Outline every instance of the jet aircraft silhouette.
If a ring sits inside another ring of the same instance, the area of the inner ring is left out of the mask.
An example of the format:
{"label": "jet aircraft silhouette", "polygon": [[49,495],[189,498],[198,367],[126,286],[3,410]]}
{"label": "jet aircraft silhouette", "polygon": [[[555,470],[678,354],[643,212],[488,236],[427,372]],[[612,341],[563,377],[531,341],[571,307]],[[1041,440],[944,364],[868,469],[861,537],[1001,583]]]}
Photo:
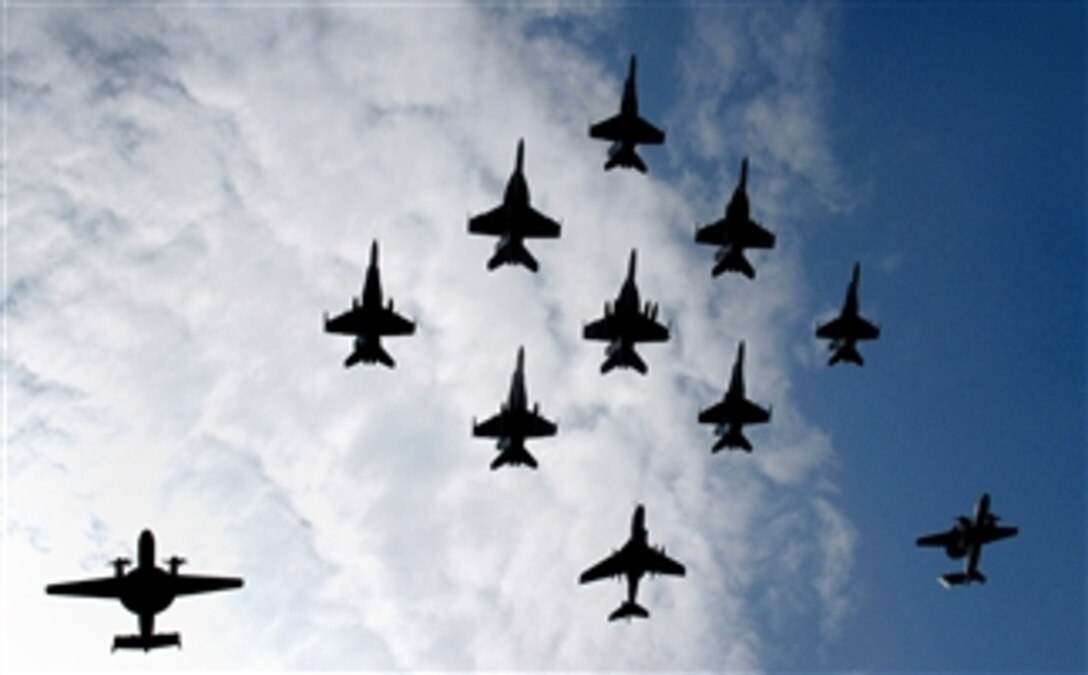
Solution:
{"label": "jet aircraft silhouette", "polygon": [[135,635],[115,635],[112,649],[141,649],[146,652],[158,648],[181,645],[179,633],[155,633],[154,616],[169,607],[175,598],[182,596],[238,588],[244,584],[242,578],[202,576],[180,574],[178,568],[187,561],[175,555],[165,561],[168,570],[155,565],[155,540],[151,531],[146,529],[139,535],[137,565],[133,570],[126,573],[124,568],[132,563],[124,557],[113,560],[114,576],[51,584],[45,588],[46,594],[119,599],[125,608],[138,615],[140,632]]}
{"label": "jet aircraft silhouette", "polygon": [[635,150],[636,144],[662,144],[665,139],[665,133],[639,116],[636,88],[636,56],[631,55],[628,74],[624,86],[619,114],[589,126],[589,135],[593,138],[612,141],[604,168],[607,172],[616,166],[634,168],[643,173],[647,171],[646,166]]}
{"label": "jet aircraft silhouette", "polygon": [[748,160],[746,156],[742,161],[739,181],[727,206],[723,218],[697,229],[695,236],[696,243],[721,246],[715,255],[715,265],[712,270],[712,276],[716,277],[727,271],[738,272],[751,279],[755,277],[755,270],[744,254],[745,248],[757,248],[768,249],[774,247],[776,236],[751,219],[746,187]]}
{"label": "jet aircraft silhouette", "polygon": [[634,345],[639,342],[663,342],[669,339],[669,329],[657,321],[658,305],[647,302],[644,309],[640,310],[639,291],[635,281],[637,250],[632,250],[629,260],[628,274],[613,305],[605,303],[603,317],[585,326],[583,333],[584,339],[607,341],[606,358],[601,367],[602,375],[617,367],[631,367],[644,376],[649,369],[634,349]]}
{"label": "jet aircraft silhouette", "polygon": [[537,462],[525,447],[525,439],[555,435],[557,428],[556,424],[539,415],[539,404],[534,404],[531,411],[528,406],[524,372],[524,348],[520,347],[518,351],[516,367],[512,377],[507,402],[500,405],[500,412],[478,425],[473,419],[473,433],[474,437],[497,438],[497,447],[500,453],[489,467],[494,470],[504,465],[526,465],[533,469],[537,468]]}
{"label": "jet aircraft silhouette", "polygon": [[711,450],[715,453],[724,448],[738,448],[751,452],[752,446],[742,431],[744,425],[765,423],[770,420],[771,415],[769,410],[761,407],[746,398],[743,368],[745,346],[743,341],[739,344],[735,362],[732,371],[730,384],[721,401],[699,413],[698,422],[706,424],[716,424],[716,434],[720,437]]}
{"label": "jet aircraft silhouette", "polygon": [[392,298],[384,308],[378,263],[378,244],[376,240],[372,243],[371,256],[360,300],[352,297],[352,308],[330,320],[326,312],[324,319],[325,332],[355,336],[354,349],[344,362],[344,367],[348,368],[360,362],[368,364],[380,362],[390,368],[395,366],[394,360],[381,345],[381,336],[412,335],[416,325],[395,312]]}
{"label": "jet aircraft silhouette", "polygon": [[860,263],[855,263],[843,306],[839,316],[816,328],[816,337],[830,340],[829,348],[833,353],[827,364],[833,365],[841,361],[863,365],[864,361],[857,349],[857,340],[871,340],[879,337],[881,329],[859,315],[858,287],[860,276]]}
{"label": "jet aircraft silhouette", "polygon": [[583,584],[609,577],[626,576],[628,592],[626,601],[608,616],[608,620],[613,621],[619,619],[636,617],[649,618],[649,611],[636,603],[639,582],[644,573],[684,576],[686,571],[683,565],[667,556],[664,548],[651,547],[648,543],[648,534],[645,524],[645,509],[641,504],[636,507],[632,520],[630,537],[623,547],[581,574],[578,583]]}
{"label": "jet aircraft silhouette", "polygon": [[502,204],[491,210],[472,217],[468,222],[468,232],[475,234],[500,237],[493,254],[486,266],[491,271],[504,264],[521,264],[536,273],[539,264],[524,246],[524,238],[556,238],[560,236],[560,224],[532,208],[530,204],[530,192],[523,172],[524,142],[519,140],[517,148],[515,167],[506,186]]}
{"label": "jet aircraft silhouette", "polygon": [[948,531],[918,538],[916,544],[920,546],[928,546],[943,547],[949,557],[955,559],[966,558],[964,571],[944,574],[939,577],[939,582],[947,588],[957,585],[969,584],[974,581],[985,583],[986,577],[978,570],[978,566],[982,545],[1015,536],[1018,532],[1018,527],[997,526],[998,517],[990,512],[990,495],[984,493],[976,504],[972,519],[962,515],[958,517],[954,526]]}

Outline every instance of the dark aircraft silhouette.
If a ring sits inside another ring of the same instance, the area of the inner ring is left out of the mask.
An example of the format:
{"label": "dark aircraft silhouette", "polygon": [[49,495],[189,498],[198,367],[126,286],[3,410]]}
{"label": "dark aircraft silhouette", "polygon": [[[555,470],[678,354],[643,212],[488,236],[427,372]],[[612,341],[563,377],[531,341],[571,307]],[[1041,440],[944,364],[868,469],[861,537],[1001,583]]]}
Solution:
{"label": "dark aircraft silhouette", "polygon": [[775,236],[750,218],[746,184],[748,165],[748,160],[746,156],[742,161],[739,181],[727,206],[723,218],[697,229],[694,239],[697,243],[720,246],[715,255],[715,263],[711,276],[716,277],[727,271],[738,272],[751,279],[755,277],[755,270],[744,255],[744,248],[757,248],[768,249],[774,246]]}
{"label": "dark aircraft silhouette", "polygon": [[713,447],[712,452],[717,452],[724,448],[739,448],[751,453],[752,447],[742,431],[743,425],[765,423],[769,421],[771,416],[770,411],[759,406],[746,398],[743,372],[744,342],[739,345],[729,386],[720,402],[700,412],[698,422],[706,424],[716,424],[716,434],[720,437]]}
{"label": "dark aircraft silhouette", "polygon": [[589,135],[593,138],[612,141],[607,160],[604,167],[606,171],[618,166],[636,169],[646,174],[647,168],[635,149],[636,144],[662,144],[665,139],[665,133],[639,116],[636,89],[636,57],[631,55],[628,74],[624,86],[619,114],[589,126]]}
{"label": "dark aircraft silhouette", "polygon": [[468,222],[469,233],[499,237],[494,253],[486,265],[492,271],[502,264],[521,264],[535,273],[538,268],[537,262],[524,246],[524,238],[556,238],[560,236],[560,224],[532,208],[530,204],[530,193],[523,171],[524,147],[523,139],[518,141],[515,167],[506,187],[502,204],[491,210],[472,217]]}
{"label": "dark aircraft silhouette", "polygon": [[616,367],[630,367],[644,375],[648,372],[647,366],[635,351],[634,345],[639,342],[663,342],[669,339],[669,329],[656,321],[658,305],[647,302],[644,309],[640,310],[639,292],[635,280],[637,252],[632,250],[629,261],[628,274],[613,305],[605,303],[603,317],[585,326],[583,333],[584,339],[607,341],[606,358],[601,367],[602,374]]}
{"label": "dark aircraft silhouette", "polygon": [[154,616],[169,607],[176,597],[237,588],[244,584],[241,578],[186,575],[178,573],[178,568],[187,561],[174,555],[165,561],[170,570],[157,567],[155,563],[155,541],[152,533],[146,529],[139,535],[137,566],[126,574],[125,567],[132,563],[128,559],[118,558],[113,561],[114,576],[48,585],[45,590],[47,594],[119,599],[125,608],[139,616],[139,635],[115,635],[112,649],[141,649],[146,652],[157,648],[181,645],[179,633],[154,633]]}
{"label": "dark aircraft silhouette", "polygon": [[1018,533],[1018,528],[995,525],[1000,518],[990,512],[990,496],[984,493],[976,504],[973,517],[959,516],[954,526],[948,531],[918,538],[916,544],[920,546],[936,546],[943,547],[949,557],[955,559],[966,558],[964,571],[945,574],[939,577],[939,582],[947,588],[957,585],[969,584],[974,581],[985,583],[986,577],[978,570],[978,566],[982,545],[1014,536]]}
{"label": "dark aircraft silhouette", "polygon": [[474,437],[497,438],[497,447],[500,453],[489,467],[493,470],[505,465],[526,465],[533,469],[537,468],[537,462],[524,446],[525,440],[529,438],[555,435],[557,429],[556,424],[539,415],[539,404],[535,404],[529,410],[524,374],[524,347],[518,349],[516,368],[512,377],[507,402],[500,405],[500,413],[479,424],[473,419],[473,433]]}
{"label": "dark aircraft silhouette", "polygon": [[858,289],[860,274],[860,263],[855,263],[843,306],[839,316],[816,328],[816,337],[830,340],[829,348],[833,353],[827,364],[833,365],[841,361],[863,365],[864,361],[857,349],[857,340],[871,340],[879,337],[881,329],[859,315]]}
{"label": "dark aircraft silhouette", "polygon": [[344,362],[344,367],[348,368],[360,362],[368,364],[380,362],[390,368],[395,366],[394,360],[381,345],[381,336],[412,335],[416,324],[395,313],[392,298],[386,307],[382,306],[383,299],[378,264],[378,244],[376,239],[372,245],[370,262],[360,300],[353,298],[351,309],[330,320],[326,312],[324,319],[325,332],[356,336],[353,351]]}
{"label": "dark aircraft silhouette", "polygon": [[637,505],[632,520],[630,537],[623,547],[584,572],[579,579],[579,583],[583,584],[609,577],[625,575],[627,579],[628,594],[625,602],[608,616],[608,620],[613,621],[618,619],[635,617],[648,618],[650,613],[643,607],[636,603],[639,581],[644,573],[685,576],[685,566],[666,556],[664,548],[651,547],[648,543],[648,534],[644,523],[645,511],[643,505]]}

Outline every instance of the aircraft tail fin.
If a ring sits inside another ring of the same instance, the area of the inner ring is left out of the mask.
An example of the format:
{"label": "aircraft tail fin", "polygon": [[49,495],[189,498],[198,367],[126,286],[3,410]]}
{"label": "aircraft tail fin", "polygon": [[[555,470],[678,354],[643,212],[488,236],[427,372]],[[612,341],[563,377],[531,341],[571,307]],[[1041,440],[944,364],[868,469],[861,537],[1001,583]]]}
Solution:
{"label": "aircraft tail fin", "polygon": [[606,171],[610,170],[616,167],[616,166],[635,169],[642,173],[647,173],[647,167],[635,150],[634,145],[620,143],[610,153],[604,167]]}
{"label": "aircraft tail fin", "polygon": [[111,651],[140,649],[146,652],[154,649],[173,646],[181,647],[180,637],[179,633],[161,633],[146,636],[140,635],[119,635],[114,637],[113,645]]}
{"label": "aircraft tail fin", "polygon": [[643,375],[647,374],[648,369],[645,363],[637,353],[632,346],[623,346],[611,351],[601,367],[601,373],[605,374],[617,367],[629,367],[634,369],[638,372]]}
{"label": "aircraft tail fin", "polygon": [[712,276],[716,277],[728,271],[737,272],[752,280],[755,276],[755,270],[744,254],[743,249],[735,247],[723,248],[717,259],[716,263],[712,271]]}
{"label": "aircraft tail fin", "polygon": [[716,453],[723,449],[739,449],[747,452],[751,452],[753,448],[751,444],[742,432],[741,428],[731,428],[724,434],[719,439],[712,448],[712,452]]}
{"label": "aircraft tail fin", "polygon": [[357,343],[355,350],[348,356],[344,363],[344,368],[349,368],[359,363],[369,364],[379,362],[390,368],[395,368],[395,362],[389,353],[378,342],[372,343]]}
{"label": "aircraft tail fin", "polygon": [[985,583],[987,578],[980,572],[973,570],[970,572],[957,572],[941,575],[938,580],[946,589],[955,586],[968,584],[972,582]]}
{"label": "aircraft tail fin", "polygon": [[608,620],[613,621],[620,619],[643,618],[649,618],[650,614],[645,608],[632,601],[625,601],[621,606],[609,615]]}
{"label": "aircraft tail fin", "polygon": [[533,272],[537,272],[539,266],[536,260],[524,245],[510,241],[502,243],[497,247],[494,254],[488,261],[487,265],[488,271],[493,271],[503,264],[521,264]]}
{"label": "aircraft tail fin", "polygon": [[836,349],[829,360],[828,365],[834,365],[840,362],[846,362],[853,363],[860,366],[864,365],[864,360],[857,349],[856,345],[852,343],[848,343],[843,345]]}
{"label": "aircraft tail fin", "polygon": [[505,465],[514,466],[527,466],[532,469],[536,469],[538,464],[534,457],[531,455],[523,445],[516,445],[500,451],[500,453],[492,462],[490,466],[491,470],[495,470]]}

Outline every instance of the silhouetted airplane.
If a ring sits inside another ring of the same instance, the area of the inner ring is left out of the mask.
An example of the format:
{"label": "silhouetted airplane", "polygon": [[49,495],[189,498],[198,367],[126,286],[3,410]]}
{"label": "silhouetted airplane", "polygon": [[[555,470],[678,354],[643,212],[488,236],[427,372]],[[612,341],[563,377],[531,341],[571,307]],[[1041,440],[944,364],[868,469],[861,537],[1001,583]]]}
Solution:
{"label": "silhouetted airplane", "polygon": [[740,448],[751,453],[752,446],[742,432],[743,425],[765,423],[769,421],[771,416],[770,411],[759,406],[746,398],[743,372],[744,342],[739,345],[728,389],[720,402],[700,412],[698,422],[717,425],[715,433],[720,437],[711,450],[715,453],[724,448]]}
{"label": "silhouetted airplane", "polygon": [[593,138],[612,141],[604,168],[608,171],[616,166],[634,168],[643,173],[647,171],[646,166],[635,150],[636,144],[662,144],[665,139],[665,133],[639,116],[636,89],[636,57],[632,54],[624,87],[619,114],[589,126],[589,135]]}
{"label": "silhouetted airplane", "polygon": [[829,365],[833,365],[841,361],[851,362],[862,366],[864,362],[856,346],[857,340],[871,340],[879,337],[881,329],[859,315],[858,289],[860,274],[860,263],[855,263],[843,306],[839,316],[816,328],[816,337],[830,340],[829,348],[833,353],[829,360]]}
{"label": "silhouetted airplane", "polygon": [[155,565],[155,541],[152,533],[146,529],[139,535],[137,566],[126,574],[125,567],[132,563],[126,558],[117,558],[112,562],[115,572],[114,576],[48,585],[45,590],[47,594],[119,599],[125,608],[139,616],[139,635],[115,635],[112,649],[142,649],[146,652],[153,649],[170,646],[181,646],[179,633],[154,633],[154,616],[169,607],[176,597],[242,587],[244,581],[239,578],[186,575],[178,573],[178,568],[187,561],[174,555],[166,561],[169,571]]}
{"label": "silhouetted airplane", "polygon": [[524,147],[523,139],[518,141],[515,167],[506,187],[502,204],[491,210],[473,217],[468,220],[468,231],[473,234],[496,236],[500,238],[496,244],[494,254],[487,263],[487,268],[492,271],[502,264],[521,264],[536,273],[538,263],[524,246],[524,238],[556,238],[560,236],[560,224],[532,208],[530,204],[530,193],[523,171]]}
{"label": "silhouetted airplane", "polygon": [[528,406],[524,372],[524,347],[519,347],[516,367],[512,377],[507,402],[500,405],[500,413],[479,424],[473,419],[473,435],[477,437],[498,438],[497,447],[500,453],[490,465],[492,471],[506,464],[515,465],[526,465],[532,468],[537,468],[537,462],[524,446],[525,440],[529,438],[555,435],[557,429],[556,424],[539,415],[539,404],[534,404],[531,411]]}
{"label": "silhouetted airplane", "polygon": [[664,548],[651,547],[648,543],[648,534],[644,523],[645,511],[643,505],[637,505],[632,520],[630,537],[622,548],[582,573],[578,583],[583,584],[609,577],[625,575],[627,579],[628,591],[627,600],[607,617],[609,621],[634,617],[649,618],[649,611],[636,603],[639,581],[644,573],[685,576],[685,566],[666,556]]}
{"label": "silhouetted airplane", "polygon": [[1014,536],[1018,533],[1018,528],[995,525],[1000,518],[989,511],[990,503],[990,496],[984,493],[976,504],[973,517],[959,516],[953,528],[945,532],[921,537],[916,542],[918,546],[935,546],[944,547],[948,557],[955,559],[966,558],[964,571],[946,574],[939,576],[939,582],[947,588],[957,585],[968,584],[973,581],[984,583],[987,578],[977,569],[982,545]]}
{"label": "silhouetted airplane", "polygon": [[628,274],[613,305],[605,303],[603,317],[585,326],[583,331],[584,339],[607,341],[606,358],[601,367],[602,374],[616,367],[631,367],[645,375],[649,369],[636,352],[633,346],[639,342],[663,342],[669,339],[669,329],[656,321],[658,305],[647,302],[644,310],[640,310],[639,292],[635,280],[637,252],[632,250],[629,261]]}
{"label": "silhouetted airplane", "polygon": [[774,246],[775,236],[750,218],[746,184],[748,165],[748,160],[746,156],[742,161],[739,181],[727,206],[723,218],[697,229],[694,240],[698,243],[721,246],[715,255],[715,265],[712,271],[712,276],[716,277],[727,271],[739,272],[750,279],[755,277],[755,270],[744,255],[744,248],[759,248],[768,249]]}
{"label": "silhouetted airplane", "polygon": [[386,307],[382,306],[383,299],[378,264],[378,244],[376,240],[372,244],[370,262],[360,300],[353,297],[351,309],[330,320],[326,312],[324,319],[325,332],[355,336],[354,350],[344,362],[344,367],[348,368],[360,362],[369,364],[379,362],[393,369],[395,362],[381,345],[381,336],[412,335],[416,324],[395,313],[392,298]]}

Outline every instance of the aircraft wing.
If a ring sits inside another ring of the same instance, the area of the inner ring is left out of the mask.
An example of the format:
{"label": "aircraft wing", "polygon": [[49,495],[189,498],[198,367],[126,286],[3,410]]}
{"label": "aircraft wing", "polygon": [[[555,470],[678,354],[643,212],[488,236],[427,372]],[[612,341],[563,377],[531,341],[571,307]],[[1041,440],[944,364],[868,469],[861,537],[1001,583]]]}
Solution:
{"label": "aircraft wing", "polygon": [[695,240],[697,243],[718,245],[724,246],[733,243],[731,233],[726,220],[723,218],[716,221],[698,228],[695,235]]}
{"label": "aircraft wing", "polygon": [[955,545],[959,543],[959,538],[957,534],[953,529],[947,531],[921,537],[916,540],[916,545],[921,546],[946,547],[951,545]]}
{"label": "aircraft wing", "polygon": [[559,238],[561,227],[558,222],[530,207],[529,206],[520,222],[520,230],[523,237],[530,238]]}
{"label": "aircraft wing", "polygon": [[685,567],[678,562],[668,557],[663,550],[659,550],[654,548],[648,548],[643,554],[643,565],[647,571],[656,574],[660,574],[681,576],[685,576]]}
{"label": "aircraft wing", "polygon": [[841,315],[818,327],[816,333],[817,337],[835,340],[844,339],[864,340],[878,338],[881,330],[870,322],[860,317],[853,317]]}
{"label": "aircraft wing", "polygon": [[698,420],[701,423],[710,423],[721,424],[728,423],[751,424],[767,423],[770,419],[769,411],[746,399],[738,405],[732,405],[723,400],[707,409],[700,412]]}
{"label": "aircraft wing", "polygon": [[555,424],[537,413],[530,411],[526,411],[519,421],[522,426],[523,434],[527,437],[553,436],[556,432],[557,428]]}
{"label": "aircraft wing", "polygon": [[663,342],[668,340],[669,336],[669,332],[668,328],[644,314],[639,313],[632,323],[631,330],[631,339],[635,342]]}
{"label": "aircraft wing", "polygon": [[468,231],[473,234],[496,236],[504,235],[509,229],[503,205],[499,206],[491,210],[477,215],[470,218],[468,222]]}
{"label": "aircraft wing", "polygon": [[747,223],[736,236],[739,245],[745,248],[759,248],[764,249],[773,248],[775,241],[775,235],[753,220],[748,220]]}
{"label": "aircraft wing", "polygon": [[327,321],[325,325],[326,332],[333,333],[351,335],[359,335],[364,332],[362,311],[360,307],[355,307]]}
{"label": "aircraft wing", "polygon": [[989,528],[981,535],[980,542],[983,544],[997,541],[1015,536],[1018,532],[1018,528],[1014,527],[994,526]]}
{"label": "aircraft wing", "polygon": [[401,335],[410,335],[414,333],[415,323],[398,314],[390,308],[387,307],[381,310],[379,321],[379,334],[392,336]]}
{"label": "aircraft wing", "polygon": [[475,424],[473,428],[473,435],[477,437],[490,438],[499,438],[506,434],[506,426],[503,422],[503,415],[500,413],[493,416],[481,423]]}
{"label": "aircraft wing", "polygon": [[615,141],[628,141],[641,144],[660,144],[665,141],[665,133],[640,117],[632,119],[624,117],[621,113],[593,125],[589,129],[589,135],[594,138]]}
{"label": "aircraft wing", "polygon": [[605,316],[584,326],[583,336],[585,339],[610,341],[615,339],[617,335],[616,325],[614,319],[610,316]]}
{"label": "aircraft wing", "polygon": [[111,576],[113,577],[98,578],[80,581],[66,582],[51,584],[46,587],[46,594],[63,595],[83,597],[112,598],[119,598],[124,588],[124,577]]}
{"label": "aircraft wing", "polygon": [[579,578],[579,583],[583,584],[610,577],[619,576],[625,574],[630,565],[623,550],[621,549],[583,572]]}
{"label": "aircraft wing", "polygon": [[243,585],[243,580],[239,578],[227,577],[218,577],[178,574],[172,577],[173,588],[176,595],[189,595],[238,588]]}

